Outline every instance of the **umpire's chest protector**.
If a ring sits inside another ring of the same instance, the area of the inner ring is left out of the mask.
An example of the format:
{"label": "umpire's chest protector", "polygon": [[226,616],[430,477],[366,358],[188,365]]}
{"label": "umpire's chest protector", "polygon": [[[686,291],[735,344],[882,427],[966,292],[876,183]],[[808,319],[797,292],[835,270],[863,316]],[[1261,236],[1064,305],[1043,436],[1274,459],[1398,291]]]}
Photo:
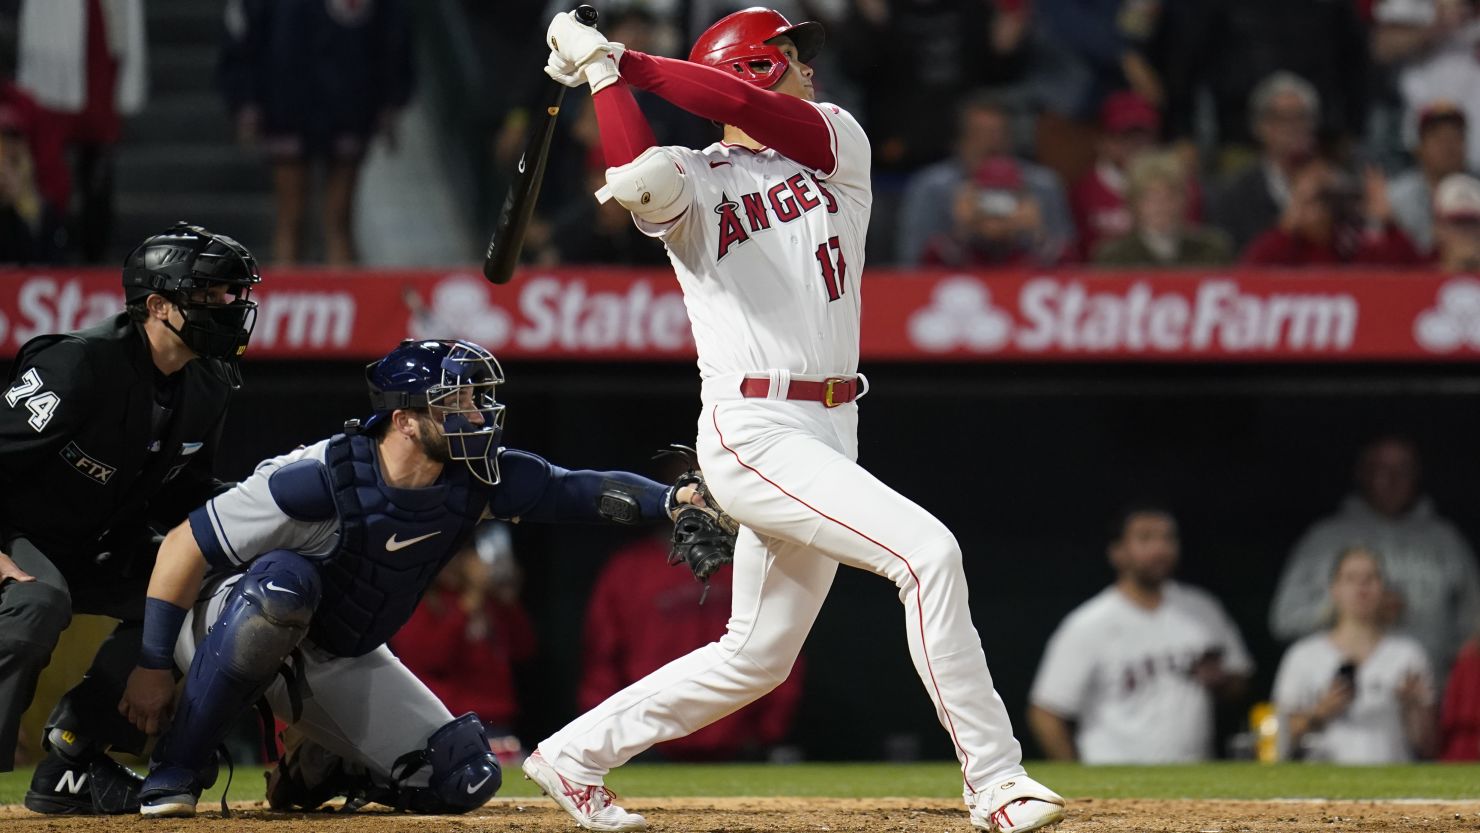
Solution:
{"label": "umpire's chest protector", "polygon": [[360,656],[384,644],[406,622],[439,571],[469,539],[487,501],[486,493],[473,487],[470,474],[462,465],[447,465],[439,483],[423,489],[398,489],[386,485],[380,475],[372,440],[361,435],[337,436],[329,443],[325,459],[341,524],[339,548],[322,567],[323,596],[308,636],[315,644],[337,656]]}

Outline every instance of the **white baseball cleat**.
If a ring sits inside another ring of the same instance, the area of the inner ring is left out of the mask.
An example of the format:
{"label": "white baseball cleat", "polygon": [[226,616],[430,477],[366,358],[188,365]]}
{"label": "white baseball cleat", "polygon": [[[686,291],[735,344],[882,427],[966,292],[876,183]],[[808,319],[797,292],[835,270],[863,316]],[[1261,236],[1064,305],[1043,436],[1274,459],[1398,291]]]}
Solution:
{"label": "white baseball cleat", "polygon": [[614,794],[603,785],[580,784],[561,775],[537,750],[525,760],[522,766],[525,776],[539,786],[543,793],[553,799],[574,818],[581,828],[596,831],[626,831],[645,830],[648,824],[641,815],[628,812],[613,803]]}
{"label": "white baseball cleat", "polygon": [[1065,800],[1057,793],[1024,775],[997,784],[988,791],[967,798],[971,822],[973,826],[989,833],[1025,833],[1056,825],[1065,818]]}

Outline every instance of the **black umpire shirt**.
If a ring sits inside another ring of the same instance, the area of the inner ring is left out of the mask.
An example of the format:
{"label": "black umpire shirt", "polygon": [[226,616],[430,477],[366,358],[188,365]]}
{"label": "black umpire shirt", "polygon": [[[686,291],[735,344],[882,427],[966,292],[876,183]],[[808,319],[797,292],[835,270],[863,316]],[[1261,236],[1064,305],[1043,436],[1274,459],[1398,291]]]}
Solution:
{"label": "black umpire shirt", "polygon": [[183,521],[187,513],[227,487],[212,476],[213,456],[221,435],[231,390],[210,359],[195,359],[169,378],[156,369],[142,328],[122,313],[109,321],[75,333],[42,335],[25,343],[16,359],[0,410],[0,531],[6,544],[16,537],[26,537],[72,581],[105,579],[111,575],[147,575],[151,563],[129,564],[151,527],[163,531]]}

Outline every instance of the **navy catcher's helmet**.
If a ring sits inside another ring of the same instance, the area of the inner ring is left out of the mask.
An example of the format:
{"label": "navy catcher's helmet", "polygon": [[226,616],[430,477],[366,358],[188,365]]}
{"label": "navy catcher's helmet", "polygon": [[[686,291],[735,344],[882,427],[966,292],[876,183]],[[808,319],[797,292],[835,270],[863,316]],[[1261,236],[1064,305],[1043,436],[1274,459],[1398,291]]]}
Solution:
{"label": "navy catcher's helmet", "polygon": [[499,482],[498,454],[502,435],[505,406],[496,401],[496,386],[505,381],[500,365],[491,353],[473,342],[458,340],[419,340],[406,339],[385,357],[366,366],[366,378],[373,412],[363,427],[369,428],[399,409],[427,409],[433,420],[441,426],[447,438],[449,459],[465,462],[475,477],[491,486]]}
{"label": "navy catcher's helmet", "polygon": [[[236,386],[240,380],[235,363],[246,351],[256,317],[257,303],[249,298],[253,287],[261,282],[254,256],[236,240],[181,221],[165,232],[145,239],[126,259],[121,277],[127,303],[136,303],[155,293],[166,297],[179,308],[186,322],[179,330],[166,323],[196,355],[223,361]],[[199,293],[221,285],[228,291],[224,302],[203,301]]]}

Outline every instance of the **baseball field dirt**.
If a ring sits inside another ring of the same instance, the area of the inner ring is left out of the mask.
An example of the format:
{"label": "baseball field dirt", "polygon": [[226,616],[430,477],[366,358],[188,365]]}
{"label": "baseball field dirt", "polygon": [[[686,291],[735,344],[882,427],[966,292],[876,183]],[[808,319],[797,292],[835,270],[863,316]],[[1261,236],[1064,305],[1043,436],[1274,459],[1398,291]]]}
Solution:
{"label": "baseball field dirt", "polygon": [[[1248,831],[1288,833],[1394,831],[1480,831],[1480,802],[1274,802],[1122,799],[1076,799],[1059,833],[1244,833]],[[192,820],[145,821],[136,817],[69,818],[39,816],[14,806],[0,807],[0,826],[8,833],[170,833],[227,829],[252,833],[303,833],[310,831],[369,833],[405,833],[409,831],[512,831],[516,833],[573,833],[574,824],[547,799],[496,799],[477,813],[459,817],[421,817],[366,811],[350,815],[283,815],[266,812],[259,803],[238,802],[232,818],[224,821],[214,809]],[[893,833],[897,831],[971,831],[960,803],[942,799],[846,799],[770,797],[766,798],[646,798],[627,801],[628,808],[647,814],[652,831],[706,831],[710,833],[769,833],[776,830],[833,833]]]}

